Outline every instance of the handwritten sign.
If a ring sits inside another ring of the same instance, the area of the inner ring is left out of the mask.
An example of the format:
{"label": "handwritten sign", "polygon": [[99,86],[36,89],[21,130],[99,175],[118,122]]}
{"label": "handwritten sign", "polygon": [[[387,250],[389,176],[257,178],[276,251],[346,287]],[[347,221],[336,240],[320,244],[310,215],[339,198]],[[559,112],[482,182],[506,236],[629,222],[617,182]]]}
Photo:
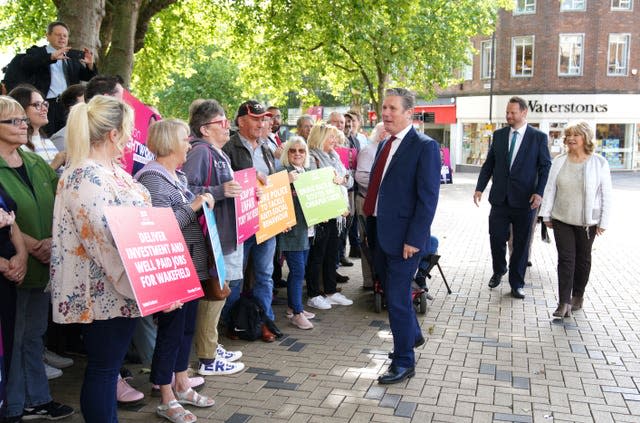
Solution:
{"label": "handwritten sign", "polygon": [[318,223],[323,222],[341,215],[348,210],[348,205],[346,197],[341,187],[333,182],[334,174],[334,168],[322,168],[301,174],[294,183],[294,185],[306,221],[309,226]]}
{"label": "handwritten sign", "polygon": [[234,179],[241,185],[241,192],[239,196],[235,198],[236,221],[237,233],[237,243],[240,244],[257,232],[259,228],[259,213],[256,195],[257,180],[255,167],[234,172]]}
{"label": "handwritten sign", "polygon": [[213,210],[206,206],[203,206],[203,210],[207,226],[207,234],[213,254],[218,278],[221,288],[224,288],[224,282],[226,279],[226,269],[225,267],[223,253],[216,222],[215,216]]}
{"label": "handwritten sign", "polygon": [[287,171],[282,171],[275,174],[268,176],[268,184],[261,187],[262,194],[258,203],[260,228],[256,235],[256,242],[261,243],[282,232],[286,229],[296,224],[295,211],[290,187],[289,178]]}
{"label": "handwritten sign", "polygon": [[124,155],[122,165],[127,172],[133,175],[144,166],[148,162],[156,158],[148,149],[146,145],[148,128],[154,121],[162,119],[154,111],[128,92],[125,90],[123,94],[123,101],[131,106],[134,110],[135,115],[134,128],[132,132],[132,137],[127,144]]}
{"label": "handwritten sign", "polygon": [[176,301],[187,302],[203,296],[202,288],[191,258],[173,211],[168,208],[106,207],[105,215],[133,290],[141,314],[145,316],[166,309]]}

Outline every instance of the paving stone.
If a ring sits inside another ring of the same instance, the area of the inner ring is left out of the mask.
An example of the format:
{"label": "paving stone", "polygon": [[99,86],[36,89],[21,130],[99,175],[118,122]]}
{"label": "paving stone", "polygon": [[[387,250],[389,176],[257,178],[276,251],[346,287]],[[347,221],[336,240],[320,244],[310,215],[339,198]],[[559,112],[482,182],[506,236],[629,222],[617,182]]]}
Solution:
{"label": "paving stone", "polygon": [[391,408],[395,409],[400,401],[401,399],[401,395],[390,394],[386,393],[380,401],[380,407]]}

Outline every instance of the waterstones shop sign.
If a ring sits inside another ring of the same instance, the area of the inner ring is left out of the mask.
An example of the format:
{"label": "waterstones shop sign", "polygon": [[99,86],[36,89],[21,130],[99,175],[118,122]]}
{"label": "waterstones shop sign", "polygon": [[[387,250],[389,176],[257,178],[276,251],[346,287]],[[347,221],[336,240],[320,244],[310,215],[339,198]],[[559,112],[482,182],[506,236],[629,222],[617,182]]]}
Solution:
{"label": "waterstones shop sign", "polygon": [[532,101],[528,101],[529,110],[535,113],[604,113],[608,112],[608,104],[591,104],[571,103],[557,104],[541,103],[536,100]]}

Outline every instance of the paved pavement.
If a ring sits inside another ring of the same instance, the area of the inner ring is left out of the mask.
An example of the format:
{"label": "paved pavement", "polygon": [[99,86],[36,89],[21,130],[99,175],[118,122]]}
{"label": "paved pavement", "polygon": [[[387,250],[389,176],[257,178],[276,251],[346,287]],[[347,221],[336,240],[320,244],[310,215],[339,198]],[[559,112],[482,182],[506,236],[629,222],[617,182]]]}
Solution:
{"label": "paved pavement", "polygon": [[[479,209],[473,205],[472,196],[476,175],[456,174],[453,185],[443,186],[433,231],[440,239],[441,266],[454,292],[448,296],[439,273],[429,282],[433,299],[426,314],[419,316],[427,342],[417,350],[416,376],[407,382],[384,387],[375,381],[388,365],[386,354],[393,346],[385,313],[374,313],[372,292],[362,289],[358,266],[340,269],[352,279],[343,286],[344,293],[355,300],[355,305],[317,312],[314,329],[306,332],[287,325],[282,305],[276,307],[278,323],[288,336],[274,343],[221,340],[228,349],[241,349],[248,369],[237,376],[209,376],[203,392],[215,398],[217,404],[210,409],[191,408],[202,422],[431,422],[640,422],[640,306],[640,256],[637,251],[640,229],[636,220],[640,209],[640,174],[628,173],[614,175],[614,218],[610,229],[594,243],[592,274],[583,309],[564,321],[552,319],[556,303],[556,245],[542,242],[537,231],[523,301],[510,298],[508,283],[492,291],[486,286],[491,274],[487,221],[489,206],[485,200]],[[60,378],[50,382],[55,399],[77,406],[83,368],[81,359]],[[120,411],[121,422],[160,422],[154,414],[159,399],[148,396],[141,405]],[[150,387],[147,376],[137,374],[133,383],[148,394]],[[83,419],[77,414],[66,421],[79,422]]]}

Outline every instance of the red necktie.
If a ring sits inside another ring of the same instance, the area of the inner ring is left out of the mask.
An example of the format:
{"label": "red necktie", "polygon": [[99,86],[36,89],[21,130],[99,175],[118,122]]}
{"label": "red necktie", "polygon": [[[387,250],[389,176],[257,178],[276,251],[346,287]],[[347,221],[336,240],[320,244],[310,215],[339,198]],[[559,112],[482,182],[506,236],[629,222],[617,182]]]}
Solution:
{"label": "red necktie", "polygon": [[282,143],[280,139],[278,134],[276,132],[275,136],[275,140],[277,144],[277,146],[281,146],[282,144]]}
{"label": "red necktie", "polygon": [[378,193],[387,159],[389,155],[392,143],[396,138],[395,136],[391,136],[385,143],[373,169],[365,200],[363,207],[363,211],[366,216],[372,216],[375,210],[378,194]]}

